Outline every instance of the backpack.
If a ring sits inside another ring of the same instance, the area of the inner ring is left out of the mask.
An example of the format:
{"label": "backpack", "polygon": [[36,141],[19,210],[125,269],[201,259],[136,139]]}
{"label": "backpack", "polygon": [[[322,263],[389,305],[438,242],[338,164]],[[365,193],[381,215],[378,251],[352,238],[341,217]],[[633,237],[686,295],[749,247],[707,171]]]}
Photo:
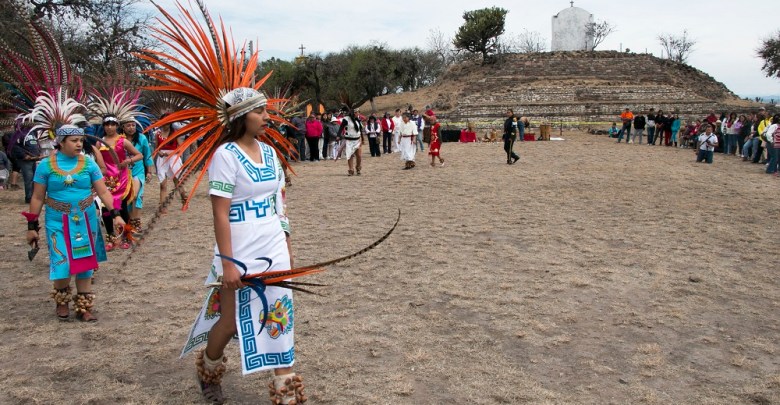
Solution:
{"label": "backpack", "polygon": [[770,135],[774,135],[772,134],[768,134],[768,130],[771,125],[766,125],[763,132],[759,134],[759,139],[764,142],[772,142],[772,141],[768,139]]}
{"label": "backpack", "polygon": [[780,125],[777,125],[776,129],[775,130],[772,135],[772,138],[768,141],[773,143],[775,148],[778,148],[778,143],[780,143]]}

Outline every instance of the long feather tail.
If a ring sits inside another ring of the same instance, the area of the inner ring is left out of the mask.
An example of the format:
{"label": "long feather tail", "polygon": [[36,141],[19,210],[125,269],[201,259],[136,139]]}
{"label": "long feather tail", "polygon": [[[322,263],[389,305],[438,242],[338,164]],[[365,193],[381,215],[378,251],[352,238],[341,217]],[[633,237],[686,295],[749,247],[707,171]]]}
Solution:
{"label": "long feather tail", "polygon": [[363,254],[376,247],[388,238],[394,231],[400,221],[401,213],[399,208],[397,218],[393,226],[380,238],[368,246],[354,253],[331,260],[303,267],[286,270],[272,271],[245,276],[245,279],[259,278],[263,280],[264,284],[269,285],[274,285],[277,283],[294,278],[317,273],[324,271],[324,267],[340,263]]}

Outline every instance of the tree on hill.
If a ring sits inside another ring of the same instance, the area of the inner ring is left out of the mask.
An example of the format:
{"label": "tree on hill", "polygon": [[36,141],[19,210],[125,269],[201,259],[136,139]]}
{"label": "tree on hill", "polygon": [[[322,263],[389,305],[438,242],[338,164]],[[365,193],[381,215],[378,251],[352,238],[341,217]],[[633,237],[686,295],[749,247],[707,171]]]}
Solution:
{"label": "tree on hill", "polygon": [[684,30],[682,35],[662,34],[657,37],[660,43],[666,52],[668,59],[681,63],[686,63],[689,56],[692,51],[696,41],[689,37],[687,30]]}
{"label": "tree on hill", "polygon": [[595,22],[591,22],[586,24],[586,36],[593,39],[593,45],[590,50],[592,51],[605,40],[607,36],[614,32],[616,28],[615,26],[606,21],[599,21]]}
{"label": "tree on hill", "polygon": [[481,54],[483,64],[489,61],[489,56],[497,51],[497,38],[505,32],[505,19],[508,12],[506,9],[495,7],[463,12],[463,18],[465,21],[463,25],[459,27],[453,42],[456,49],[463,50],[476,54]]}
{"label": "tree on hill", "polygon": [[764,60],[764,64],[761,70],[769,77],[780,78],[780,31],[777,31],[773,36],[763,40],[757,52],[759,57]]}
{"label": "tree on hill", "polygon": [[453,40],[445,35],[439,28],[429,29],[429,35],[427,39],[427,46],[429,50],[435,54],[443,66],[448,66],[454,62],[454,51],[452,48]]}

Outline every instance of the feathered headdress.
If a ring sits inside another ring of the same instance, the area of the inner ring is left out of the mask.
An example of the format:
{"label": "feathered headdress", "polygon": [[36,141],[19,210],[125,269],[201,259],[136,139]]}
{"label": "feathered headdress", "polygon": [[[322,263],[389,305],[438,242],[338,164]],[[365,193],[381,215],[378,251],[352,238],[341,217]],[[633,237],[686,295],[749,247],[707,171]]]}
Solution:
{"label": "feathered headdress", "polygon": [[70,65],[65,58],[60,45],[48,29],[42,24],[41,20],[25,19],[27,31],[25,38],[30,44],[30,57],[19,52],[19,46],[0,41],[0,78],[4,83],[5,90],[0,97],[0,102],[23,114],[29,114],[34,107],[38,96],[42,90],[50,94],[56,94],[65,89],[78,101],[82,99],[83,92],[80,78],[72,73]]}
{"label": "feathered headdress", "polygon": [[110,116],[116,117],[117,123],[136,122],[139,116],[146,116],[138,102],[138,92],[129,90],[116,90],[108,97],[100,94],[94,93],[89,96],[91,100],[88,106],[90,113],[97,117],[101,118],[100,123],[103,117]]}
{"label": "feathered headdress", "polygon": [[30,131],[41,130],[51,138],[55,138],[55,133],[59,142],[62,135],[60,135],[56,130],[65,125],[76,126],[87,122],[86,118],[80,111],[85,107],[80,103],[68,96],[67,90],[61,89],[54,94],[51,94],[45,91],[41,90],[35,100],[35,104],[31,112],[22,117],[24,121],[31,122],[33,125]]}
{"label": "feathered headdress", "polygon": [[[193,144],[200,141],[200,145],[184,163],[180,175],[185,179],[198,167],[207,167],[214,153],[227,137],[227,126],[233,120],[259,107],[265,107],[271,116],[271,121],[286,122],[282,117],[276,116],[278,99],[269,99],[259,90],[270,74],[256,82],[254,76],[259,53],[255,50],[247,58],[245,48],[237,49],[232,38],[228,37],[224,24],[220,19],[220,33],[215,27],[211,17],[202,1],[196,1],[206,25],[205,29],[192,13],[177,2],[181,17],[177,19],[157,4],[155,4],[164,17],[158,18],[161,28],[153,28],[155,37],[171,49],[170,53],[148,49],[139,57],[153,64],[155,68],[143,72],[161,84],[144,87],[146,90],[163,91],[183,96],[192,101],[194,105],[190,109],[176,111],[155,123],[152,127],[158,127],[175,122],[190,122],[160,145],[158,149],[185,133],[190,135],[174,153],[180,155]],[[265,141],[279,152],[291,153],[293,145],[275,129],[269,127],[265,132]],[[206,171],[203,171],[198,177],[188,199],[192,197]],[[283,165],[288,166],[283,153],[278,153]]]}
{"label": "feathered headdress", "polygon": [[288,84],[283,87],[274,88],[270,94],[272,99],[280,100],[279,101],[276,106],[277,110],[277,115],[288,121],[289,121],[296,116],[304,115],[304,107],[309,101],[308,99],[300,100],[298,99],[297,95],[291,92],[291,85]]}
{"label": "feathered headdress", "polygon": [[148,109],[150,117],[156,120],[161,119],[164,115],[191,108],[192,104],[188,99],[180,95],[166,92],[156,91],[152,91],[150,92],[145,92],[142,97],[143,103]]}
{"label": "feathered headdress", "polygon": [[[40,128],[44,128],[49,131],[47,135],[54,138],[54,131],[57,125],[62,125],[67,119],[59,113],[69,110],[68,105],[78,104],[84,95],[80,77],[72,73],[70,65],[65,58],[59,43],[41,20],[35,20],[18,14],[18,20],[23,21],[26,26],[26,34],[24,38],[30,47],[28,54],[21,53],[18,44],[9,44],[0,40],[0,77],[3,87],[0,97],[0,104],[9,108],[21,116],[28,116],[27,120],[21,119],[17,121],[17,129],[11,139],[12,144],[30,131],[20,126],[38,118],[38,120],[49,120],[48,124],[41,121],[34,123]],[[39,111],[33,114],[38,100],[44,93],[48,95],[42,98]],[[54,108],[50,113],[42,110],[46,108]]]}
{"label": "feathered headdress", "polygon": [[89,77],[90,89],[88,106],[90,113],[98,118],[93,121],[100,123],[102,118],[109,116],[116,117],[117,123],[134,122],[140,124],[140,120],[148,117],[139,101],[141,94],[140,88],[148,83],[129,72],[121,62],[115,61],[108,72],[102,75]]}

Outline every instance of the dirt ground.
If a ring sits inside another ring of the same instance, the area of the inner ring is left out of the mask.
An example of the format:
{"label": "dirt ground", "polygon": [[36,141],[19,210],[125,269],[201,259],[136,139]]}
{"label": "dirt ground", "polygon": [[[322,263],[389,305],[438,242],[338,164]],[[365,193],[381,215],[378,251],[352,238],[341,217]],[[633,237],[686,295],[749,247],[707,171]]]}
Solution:
{"label": "dirt ground", "polygon": [[[716,154],[714,165],[695,164],[692,151],[654,146],[617,144],[602,136],[568,133],[563,141],[518,143],[521,162],[508,166],[500,144],[444,144],[445,168],[431,168],[421,153],[415,170],[404,171],[397,154],[372,159],[364,147],[363,176],[347,177],[346,161],[294,164],[297,174],[288,193],[295,259],[301,265],[341,256],[366,246],[390,228],[400,207],[403,216],[395,233],[375,250],[309,278],[332,286],[319,289],[325,296],[296,294],[296,370],[304,375],[311,404],[780,404],[780,306],[777,220],[780,216],[780,179],[762,174],[763,167]],[[95,286],[98,323],[57,322],[49,295],[48,255],[44,248],[31,264],[23,243],[22,192],[0,192],[5,310],[0,313],[0,404],[202,404],[194,378],[194,356],[179,360],[179,353],[206,291],[203,286],[214,244],[206,187],[202,186],[189,211],[168,213],[125,268],[117,268],[127,251],[112,252],[99,272]],[[240,376],[237,344],[228,346],[229,368],[223,386],[232,404],[266,403],[269,373]],[[147,187],[146,206],[157,207],[157,180]]]}

